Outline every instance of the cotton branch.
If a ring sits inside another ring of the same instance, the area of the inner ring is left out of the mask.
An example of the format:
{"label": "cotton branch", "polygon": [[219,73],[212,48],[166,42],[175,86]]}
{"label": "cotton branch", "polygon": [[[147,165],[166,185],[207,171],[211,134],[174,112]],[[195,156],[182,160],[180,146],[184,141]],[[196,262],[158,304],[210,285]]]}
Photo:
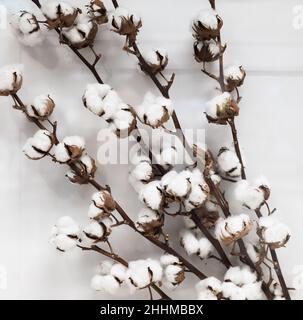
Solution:
{"label": "cotton branch", "polygon": [[[229,126],[232,134],[235,151],[241,165],[241,178],[246,181],[246,174],[240,147],[239,142],[238,135],[235,123],[235,116],[230,116],[226,122]],[[221,52],[218,59],[219,63],[219,77],[209,74],[203,70],[202,71],[210,77],[214,79],[219,83],[222,93],[226,91],[226,87],[224,71],[224,64],[223,57],[224,53],[221,48],[222,48],[221,35],[220,28],[218,28],[218,32],[216,36],[216,40]],[[273,264],[283,292],[284,297],[288,300],[290,300],[290,295],[281,270],[276,253],[274,249],[270,248],[271,255],[273,260]],[[221,205],[222,210],[226,213],[229,211],[227,205],[224,201],[220,195],[220,191],[215,191],[215,195],[218,201]],[[237,86],[236,86],[228,87],[229,91],[235,90],[237,95],[237,104],[241,100]],[[216,10],[215,0],[209,0],[212,9]],[[262,215],[260,209],[255,210],[257,216],[260,218]],[[240,249],[244,250],[246,248],[239,242]]]}
{"label": "cotton branch", "polygon": [[[199,270],[188,261],[165,242],[163,242],[154,237],[146,236],[137,229],[134,222],[127,214],[120,205],[116,201],[116,209],[119,214],[123,219],[128,226],[159,248],[168,253],[178,257],[181,262],[194,274],[201,280],[207,277]],[[13,101],[18,103],[18,109],[22,111],[26,114],[25,110],[25,106],[24,104],[17,94],[12,94]],[[88,183],[92,185],[97,191],[108,190],[108,187],[103,186],[93,179],[89,179]],[[48,130],[39,120],[34,118],[28,119],[33,122],[37,127],[43,130]],[[77,174],[81,175],[81,173],[75,164],[69,163],[70,168],[76,172]],[[59,141],[56,135],[54,137],[55,144],[58,144]]]}
{"label": "cotton branch", "polygon": [[[128,267],[128,262],[124,259],[118,255],[107,251],[95,245],[93,245],[90,247],[85,247],[81,245],[78,245],[78,247],[84,251],[93,251],[98,253],[106,257],[110,258],[110,259],[123,265],[126,267]],[[166,300],[171,300],[171,298],[162,291],[158,286],[153,283],[147,287],[150,289],[151,286],[153,290],[154,290],[160,295],[161,299]]]}

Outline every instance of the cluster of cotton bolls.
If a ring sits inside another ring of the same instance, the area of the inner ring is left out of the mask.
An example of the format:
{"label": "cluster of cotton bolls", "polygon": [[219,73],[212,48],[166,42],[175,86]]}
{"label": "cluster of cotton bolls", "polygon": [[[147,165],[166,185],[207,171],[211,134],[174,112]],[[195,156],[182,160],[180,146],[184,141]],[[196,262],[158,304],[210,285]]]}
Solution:
{"label": "cluster of cotton bolls", "polygon": [[214,249],[212,245],[209,240],[196,230],[185,230],[181,235],[181,244],[188,255],[192,255],[196,254],[197,255],[202,259],[206,259],[210,257]]}
{"label": "cluster of cotton bolls", "polygon": [[84,106],[88,109],[93,113],[105,119],[110,125],[110,129],[114,131],[119,137],[123,137],[129,135],[136,126],[136,117],[132,107],[123,102],[115,90],[112,89],[109,85],[105,84],[93,83],[95,84],[88,84],[85,91],[83,96],[83,100]]}
{"label": "cluster of cotton bolls", "polygon": [[265,299],[261,289],[261,282],[258,282],[256,274],[250,271],[249,267],[231,267],[225,274],[223,282],[214,277],[210,277],[203,280],[199,282],[196,286],[197,291],[199,300],[260,300]]}
{"label": "cluster of cotton bolls", "polygon": [[179,172],[172,170],[167,173],[159,180],[154,180],[142,185],[139,191],[139,199],[148,207],[153,210],[161,210],[166,206],[174,202],[182,203],[185,210],[189,212],[194,208],[198,208],[206,201],[209,194],[209,188],[204,179],[200,170],[196,168],[192,171],[187,169]]}
{"label": "cluster of cotton bolls", "polygon": [[216,40],[222,27],[223,23],[221,19],[218,15],[214,9],[209,9],[200,11],[198,15],[194,19],[192,24],[192,28],[194,33],[193,35],[196,40],[194,47],[195,57],[198,62],[211,62],[219,59],[220,54],[224,52],[226,46],[221,46]]}
{"label": "cluster of cotton bolls", "polygon": [[44,35],[40,27],[36,17],[31,13],[23,11],[18,14],[14,14],[11,18],[11,24],[14,30],[19,41],[23,44],[28,46],[32,46],[39,45],[44,39]]}
{"label": "cluster of cotton bolls", "polygon": [[225,219],[221,218],[217,221],[215,231],[216,238],[221,242],[226,245],[230,245],[239,239],[247,235],[253,227],[253,223],[251,219],[248,215],[244,214],[239,215],[231,216]]}
{"label": "cluster of cotton bolls", "polygon": [[221,124],[226,124],[227,120],[236,116],[239,114],[239,108],[237,104],[234,100],[230,93],[226,92],[223,93],[215,97],[208,102],[207,101],[206,110],[206,115],[209,122],[211,122]]}
{"label": "cluster of cotton bolls", "polygon": [[143,103],[135,108],[136,113],[141,122],[153,128],[157,128],[163,126],[170,118],[173,112],[173,104],[171,100],[167,98],[160,96],[156,96],[150,92],[147,92],[144,97]]}
{"label": "cluster of cotton bolls", "polygon": [[9,96],[9,95],[17,93],[20,89],[22,85],[23,79],[23,65],[8,65],[1,68],[0,69],[0,96]]}
{"label": "cluster of cotton bolls", "polygon": [[[43,14],[46,19],[47,28],[51,30],[54,29],[60,29],[61,33],[60,36],[64,38],[64,41],[68,41],[75,48],[80,49],[92,45],[98,31],[98,24],[108,23],[107,11],[102,1],[100,0],[91,0],[87,6],[88,10],[85,12],[69,3],[64,1],[48,1],[43,4],[41,8]],[[44,38],[44,34],[40,27],[38,20],[34,14],[24,11],[19,14],[13,15],[12,20],[12,25],[17,34],[18,39],[25,45],[34,46],[42,42]]]}
{"label": "cluster of cotton bolls", "polygon": [[143,289],[154,283],[163,283],[167,288],[174,289],[185,280],[184,267],[178,258],[172,255],[164,254],[166,255],[161,256],[160,261],[150,258],[131,261],[126,265],[109,261],[104,261],[100,263],[96,274],[91,281],[91,287],[97,291],[101,291],[112,294],[115,294],[120,287],[124,284],[127,285],[132,293],[138,290]]}

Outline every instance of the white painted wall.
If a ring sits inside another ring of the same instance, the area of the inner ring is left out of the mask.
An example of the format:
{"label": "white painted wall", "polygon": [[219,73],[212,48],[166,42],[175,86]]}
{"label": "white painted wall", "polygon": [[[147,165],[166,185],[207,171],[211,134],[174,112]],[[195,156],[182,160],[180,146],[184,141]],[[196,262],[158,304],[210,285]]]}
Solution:
{"label": "white painted wall", "polygon": [[[291,285],[293,266],[303,265],[303,222],[302,149],[301,145],[303,108],[303,30],[295,30],[293,26],[293,9],[295,5],[303,5],[303,1],[283,0],[218,0],[218,10],[224,19],[223,39],[228,43],[226,63],[242,63],[249,73],[242,92],[241,115],[238,121],[241,144],[247,159],[247,169],[250,179],[263,172],[271,181],[273,193],[270,204],[278,209],[278,216],[292,228],[293,235],[287,248],[278,252],[287,279]],[[86,214],[92,188],[73,186],[64,179],[65,169],[46,160],[36,162],[27,160],[20,151],[26,139],[35,131],[21,115],[11,109],[11,100],[1,98],[0,103],[0,257],[0,264],[7,269],[7,290],[0,290],[0,299],[18,298],[25,299],[91,299],[113,298],[92,292],[89,286],[90,279],[100,258],[96,255],[79,253],[63,256],[55,251],[48,243],[49,230],[59,216],[68,214],[82,222],[86,222]],[[199,73],[199,65],[192,59],[192,39],[190,29],[191,18],[200,9],[208,5],[207,0],[163,1],[123,0],[123,5],[132,9],[142,16],[144,24],[139,36],[139,46],[147,49],[165,47],[168,51],[170,59],[168,73],[174,71],[177,75],[171,94],[183,126],[187,128],[206,128],[209,145],[216,151],[221,142],[230,139],[228,131],[221,127],[208,126],[203,115],[205,101],[211,96],[214,84]],[[30,101],[32,97],[41,93],[51,93],[58,104],[54,116],[58,121],[60,135],[80,134],[86,137],[88,149],[94,156],[98,150],[97,131],[106,125],[82,107],[80,99],[86,83],[93,81],[92,77],[66,47],[57,45],[54,37],[50,35],[43,47],[25,48],[18,44],[8,29],[0,29],[0,65],[17,62],[25,64],[25,79],[21,94],[25,101]],[[123,39],[106,30],[99,34],[96,48],[104,55],[99,69],[105,81],[117,89],[123,98],[131,104],[140,103],[146,90],[154,90],[150,81],[137,70],[135,59],[121,51]],[[140,205],[135,194],[127,183],[127,165],[100,167],[98,178],[112,187],[115,196],[134,218]],[[144,257],[150,252],[157,257],[159,251],[137,236],[129,234],[127,228],[113,236],[115,247],[128,259]],[[9,11],[33,8],[30,0],[0,0],[0,5],[7,6]],[[180,298],[194,297],[190,280],[176,296]],[[177,234],[182,224],[170,219],[168,230]],[[117,298],[136,298],[124,291]],[[139,297],[146,297],[146,292],[141,292]],[[297,292],[297,297],[302,297],[301,292]]]}

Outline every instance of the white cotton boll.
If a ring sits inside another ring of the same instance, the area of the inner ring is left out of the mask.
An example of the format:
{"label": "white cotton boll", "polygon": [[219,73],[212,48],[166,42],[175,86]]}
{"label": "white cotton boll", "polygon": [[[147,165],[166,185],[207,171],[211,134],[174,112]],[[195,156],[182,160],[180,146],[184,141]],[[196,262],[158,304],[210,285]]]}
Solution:
{"label": "white cotton boll", "polygon": [[179,265],[173,265],[171,264],[166,267],[164,271],[164,276],[166,280],[167,281],[173,284],[176,283],[178,275],[184,272],[183,268]]}
{"label": "white cotton boll", "polygon": [[16,93],[21,87],[23,78],[23,69],[24,69],[23,65],[19,65],[15,64],[17,65],[8,65],[1,68],[0,69],[0,96],[2,95],[7,96],[12,93]]}
{"label": "white cotton boll", "polygon": [[159,210],[160,209],[163,202],[163,197],[162,186],[160,181],[152,181],[143,186],[143,187],[140,191],[139,195],[139,199],[144,203],[151,209],[155,210]]}
{"label": "white cotton boll", "polygon": [[135,108],[136,113],[140,120],[144,123],[155,128],[157,128],[161,126],[168,121],[173,111],[172,101],[163,97],[157,97],[150,92],[147,92],[144,97],[143,103]]}
{"label": "white cotton boll", "polygon": [[161,281],[163,272],[163,270],[159,261],[152,259],[148,258],[147,260],[146,258],[146,263],[151,273],[152,278],[152,282],[156,282]]}
{"label": "white cotton boll", "polygon": [[202,301],[209,300],[218,300],[217,296],[212,292],[208,290],[204,290],[206,291],[202,291],[198,293],[197,300],[204,300]]}
{"label": "white cotton boll", "polygon": [[84,103],[87,108],[93,113],[99,116],[102,116],[104,112],[104,105],[103,100],[107,94],[108,94],[111,89],[110,85],[104,84],[94,83],[92,84],[88,84],[84,93],[83,98]]}
{"label": "white cotton boll", "polygon": [[101,239],[104,235],[104,230],[100,224],[96,221],[93,221],[88,224],[88,225],[84,227],[83,231],[86,236],[91,239]]}
{"label": "white cotton boll", "polygon": [[[46,14],[46,17],[52,20],[58,19],[57,18],[61,15],[59,14],[65,15],[65,16],[74,14],[75,9],[68,3],[67,2],[59,1],[49,1],[42,5],[42,11],[45,16]],[[60,12],[58,9],[60,5]]]}
{"label": "white cotton boll", "polygon": [[183,163],[182,158],[182,156],[175,147],[170,146],[165,148],[158,154],[156,156],[157,163],[158,163],[163,166],[164,165],[174,165],[181,164]]}
{"label": "white cotton boll", "polygon": [[71,250],[76,247],[77,243],[77,240],[65,234],[59,234],[50,241],[56,246],[58,250],[65,252]]}
{"label": "white cotton boll", "polygon": [[173,255],[169,254],[165,254],[160,257],[160,261],[161,265],[166,266],[171,265],[180,264],[180,262],[179,258]]}
{"label": "white cotton boll", "polygon": [[155,211],[145,207],[141,209],[138,215],[138,217],[136,222],[136,226],[138,230],[144,232],[144,231],[148,231],[154,227],[158,227],[157,221],[160,225],[161,218],[159,214]]}
{"label": "white cotton boll", "polygon": [[44,39],[44,38],[38,23],[36,17],[32,14],[28,12],[21,12],[21,14],[16,14],[12,15],[11,20],[11,24],[14,29],[14,30],[19,41],[23,44],[28,46],[32,46],[39,45]]}
{"label": "white cotton boll", "polygon": [[136,289],[144,288],[152,282],[156,282],[161,280],[162,276],[162,268],[159,262],[151,259],[143,260],[130,261],[128,269],[126,273],[127,282],[131,289]]}
{"label": "white cotton boll", "polygon": [[178,173],[176,171],[172,170],[163,176],[161,180],[161,183],[166,193],[170,196],[178,198],[184,198],[187,196],[191,189],[191,185],[190,183],[186,172],[182,172]]}
{"label": "white cotton boll", "polygon": [[249,268],[247,267],[239,268],[241,267],[232,267],[230,268],[229,268],[224,277],[224,281],[230,281],[239,286],[256,282],[257,278],[256,274],[255,272],[251,272]]}
{"label": "white cotton boll", "polygon": [[261,288],[262,283],[260,282],[256,282],[252,283],[249,283],[242,286],[242,290],[243,290],[247,300],[263,300],[264,296],[264,295]]}
{"label": "white cotton boll", "polygon": [[62,142],[66,145],[69,146],[75,146],[79,148],[84,149],[85,147],[85,141],[83,137],[77,136],[67,136],[69,137],[65,137]]}
{"label": "white cotton boll", "polygon": [[199,250],[198,255],[199,253],[200,258],[205,259],[209,257],[213,250],[214,249],[211,243],[207,238],[203,237],[204,238],[199,239]]}
{"label": "white cotton boll", "polygon": [[114,277],[119,280],[120,283],[124,281],[125,281],[126,277],[127,268],[123,265],[119,263],[117,263],[113,265],[110,271],[110,274]]}
{"label": "white cotton boll", "polygon": [[241,66],[233,65],[235,66],[232,66],[225,68],[224,72],[225,78],[229,78],[229,79],[238,81],[243,79],[243,70]]}
{"label": "white cotton boll", "polygon": [[123,18],[130,19],[128,18],[132,17],[133,22],[135,25],[139,24],[141,20],[139,16],[137,14],[129,12],[127,9],[120,7],[118,7],[112,12],[111,17],[115,22],[115,24],[117,27],[117,29],[120,29],[122,25]]}
{"label": "white cotton boll", "polygon": [[43,94],[36,97],[35,98],[32,104],[26,106],[26,113],[31,117],[37,118],[41,120],[45,120],[47,117],[51,115],[55,106],[54,102],[49,95],[45,94]]}
{"label": "white cotton boll", "polygon": [[109,275],[114,264],[114,262],[109,260],[106,260],[102,261],[102,262],[98,264],[97,269],[97,274],[102,275]]}
{"label": "white cotton boll", "polygon": [[28,158],[35,160],[41,159],[42,158],[49,152],[53,145],[51,134],[46,130],[38,130],[32,138],[29,138],[23,148],[23,151]]}
{"label": "white cotton boll", "polygon": [[208,29],[212,29],[214,30],[218,28],[218,20],[216,11],[212,9],[206,9],[199,12],[195,19],[195,22],[199,22]]}
{"label": "white cotton boll", "polygon": [[69,161],[70,160],[70,156],[66,148],[65,147],[64,143],[59,143],[55,148],[54,156],[57,161],[61,163],[65,163]]}
{"label": "white cotton boll", "polygon": [[192,255],[198,253],[200,248],[198,239],[196,237],[193,233],[187,230],[188,231],[183,232],[183,233],[181,236],[181,243],[185,250],[188,255]]}
{"label": "white cotton boll", "polygon": [[241,165],[237,156],[235,152],[226,148],[221,148],[217,159],[220,170],[227,174],[229,176],[233,177],[237,177],[241,175]]}
{"label": "white cotton boll", "polygon": [[222,93],[222,94],[215,97],[206,104],[206,111],[207,115],[214,119],[217,119],[220,114],[223,113],[224,113],[224,111],[229,104],[232,99],[230,93],[226,92]]}
{"label": "white cotton boll", "polygon": [[265,199],[264,198],[264,193],[261,189],[251,186],[247,180],[242,180],[238,182],[237,181],[235,188],[235,196],[236,200],[242,204],[244,206],[252,210],[254,210],[260,207],[263,203]]}
{"label": "white cotton boll", "polygon": [[272,244],[272,246],[277,248],[281,247],[285,245],[289,239],[291,234],[290,230],[287,226],[271,216],[266,216],[268,217],[261,217],[258,222],[259,228],[261,228],[261,233],[262,239],[265,243]]}
{"label": "white cotton boll", "polygon": [[95,160],[88,155],[87,154],[83,154],[79,160],[80,161],[83,166],[84,164],[86,174],[88,174],[90,175],[96,171],[96,169]]}
{"label": "white cotton boll", "polygon": [[144,161],[135,166],[135,168],[131,171],[131,175],[136,179],[140,181],[148,181],[152,178],[153,174],[153,170],[151,165],[150,162]]}
{"label": "white cotton boll", "polygon": [[246,298],[245,292],[244,290],[233,283],[231,282],[223,282],[222,287],[222,292],[224,297],[231,300],[245,300]]}
{"label": "white cotton boll", "polygon": [[107,275],[103,276],[99,275],[96,275],[92,278],[91,283],[91,288],[97,291],[104,291],[110,294],[115,294],[118,289],[119,289],[120,285],[118,281],[111,275]]}
{"label": "white cotton boll", "polygon": [[241,214],[236,216],[231,216],[225,219],[219,219],[216,224],[215,234],[217,239],[222,242],[226,245],[228,245],[241,238],[248,234],[252,227],[252,222],[249,216],[245,214]]}
{"label": "white cotton boll", "polygon": [[93,203],[91,204],[90,204],[88,212],[88,217],[91,219],[95,219],[97,218],[104,213],[105,213],[103,209],[96,207]]}
{"label": "white cotton boll", "polygon": [[58,219],[56,225],[58,234],[64,234],[72,236],[76,236],[79,234],[80,230],[79,226],[75,220],[69,216],[63,216]]}
{"label": "white cotton boll", "polygon": [[220,293],[222,290],[222,282],[216,278],[214,277],[209,277],[205,279],[198,282],[195,287],[199,295],[201,294],[202,295],[207,294],[207,292],[208,292],[214,295],[215,299],[213,300],[217,299],[216,295]]}
{"label": "white cotton boll", "polygon": [[133,127],[135,119],[133,114],[127,105],[123,104],[118,107],[121,108],[121,109],[116,112],[113,117],[113,122],[116,128],[121,131],[130,129]]}
{"label": "white cotton boll", "polygon": [[203,191],[200,185],[192,185],[191,188],[191,190],[188,197],[185,199],[184,203],[186,211],[189,212],[193,209],[198,207],[202,205],[206,200],[207,199],[207,195],[205,191]]}

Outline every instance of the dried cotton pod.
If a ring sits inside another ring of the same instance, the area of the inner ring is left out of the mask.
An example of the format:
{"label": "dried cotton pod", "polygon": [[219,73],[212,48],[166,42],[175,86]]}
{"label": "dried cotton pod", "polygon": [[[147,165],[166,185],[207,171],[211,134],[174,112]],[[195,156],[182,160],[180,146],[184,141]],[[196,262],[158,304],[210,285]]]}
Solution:
{"label": "dried cotton pod", "polygon": [[220,55],[223,54],[226,48],[226,44],[222,47],[213,40],[209,40],[211,41],[196,41],[194,44],[194,53],[196,61],[200,63],[203,62],[213,62],[219,59]]}
{"label": "dried cotton pod", "polygon": [[[143,52],[143,57],[148,65],[153,74],[156,74],[163,71],[166,67],[168,63],[168,57],[167,52],[161,49],[156,49],[158,50],[154,50],[147,52]],[[143,64],[139,64],[143,72],[144,71],[145,72]]]}
{"label": "dried cotton pod", "polygon": [[88,14],[89,14],[91,18],[93,18],[99,25],[104,24],[108,22],[108,19],[107,10],[102,0],[91,0],[89,5],[88,6]]}

